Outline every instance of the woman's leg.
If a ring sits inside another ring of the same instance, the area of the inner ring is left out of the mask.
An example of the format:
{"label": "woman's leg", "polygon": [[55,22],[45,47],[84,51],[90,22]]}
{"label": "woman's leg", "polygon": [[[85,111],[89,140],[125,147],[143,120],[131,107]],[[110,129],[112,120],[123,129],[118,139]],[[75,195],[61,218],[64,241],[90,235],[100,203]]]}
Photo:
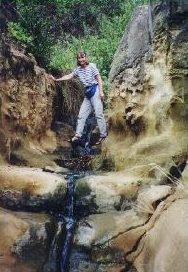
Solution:
{"label": "woman's leg", "polygon": [[83,132],[86,120],[91,112],[92,110],[92,106],[90,100],[86,98],[84,98],[83,102],[80,109],[77,121],[76,136],[81,137]]}
{"label": "woman's leg", "polygon": [[103,112],[103,105],[99,94],[99,90],[97,86],[97,89],[94,95],[91,99],[91,103],[95,111],[95,115],[97,120],[97,122],[99,129],[100,133],[100,137],[106,137],[107,135],[106,129],[106,125]]}

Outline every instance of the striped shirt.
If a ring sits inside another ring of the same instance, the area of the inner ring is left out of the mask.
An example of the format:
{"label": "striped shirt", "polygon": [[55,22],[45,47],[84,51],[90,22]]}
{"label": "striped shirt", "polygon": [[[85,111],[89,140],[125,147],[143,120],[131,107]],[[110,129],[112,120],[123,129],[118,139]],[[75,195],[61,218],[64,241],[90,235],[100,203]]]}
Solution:
{"label": "striped shirt", "polygon": [[73,75],[79,77],[80,80],[84,86],[85,87],[90,86],[96,84],[97,84],[97,80],[95,79],[96,75],[99,75],[99,72],[94,63],[88,63],[90,64],[85,67],[81,67],[81,66],[76,67],[73,71]]}

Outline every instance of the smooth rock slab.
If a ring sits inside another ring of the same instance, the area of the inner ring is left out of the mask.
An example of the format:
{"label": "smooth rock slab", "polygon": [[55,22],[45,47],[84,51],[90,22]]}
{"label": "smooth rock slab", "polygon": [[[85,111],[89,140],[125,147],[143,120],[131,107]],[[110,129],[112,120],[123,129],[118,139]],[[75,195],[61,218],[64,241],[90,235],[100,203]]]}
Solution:
{"label": "smooth rock slab", "polygon": [[[143,226],[147,219],[147,217],[139,217],[134,210],[132,210],[121,212],[113,212],[109,213],[92,215],[84,219],[80,223],[74,239],[74,247],[80,249],[88,255],[88,260],[81,260],[84,264],[88,263],[88,266],[93,265],[98,265],[95,271],[106,272],[106,271],[119,272],[126,268],[126,270],[129,266],[129,264],[124,258],[123,260],[116,256],[116,251],[116,247],[114,247],[108,252],[111,241],[124,233],[128,234],[130,230],[138,229]],[[128,241],[130,245],[134,240],[133,238],[132,241]],[[120,254],[118,249],[117,254]],[[91,271],[86,269],[85,271]]]}
{"label": "smooth rock slab", "polygon": [[132,210],[123,212],[115,212],[100,214],[91,215],[81,221],[75,236],[75,244],[78,246],[83,246],[90,249],[94,246],[102,245],[106,243],[114,237],[118,236],[119,234],[127,231],[131,228],[135,228],[136,226],[140,226],[144,224],[148,217],[139,217],[136,211]]}
{"label": "smooth rock slab", "polygon": [[126,176],[126,173],[109,173],[103,174],[96,176],[88,176],[84,178],[77,181],[75,188],[76,210],[76,214],[81,216],[90,214],[99,213],[103,213],[112,211],[121,210],[124,205],[124,201],[131,201],[135,200],[138,194],[140,187],[142,183],[142,180],[135,176]]}
{"label": "smooth rock slab", "polygon": [[[97,214],[91,215],[85,218],[80,222],[74,238],[74,243],[73,250],[71,256],[70,262],[71,272],[113,272],[119,272],[129,268],[129,264],[125,260],[117,262],[117,261],[113,256],[113,254],[103,254],[108,247],[110,241],[117,237],[123,233],[128,233],[130,229],[135,229],[141,227],[147,221],[147,217],[142,216],[140,218],[136,211],[132,210],[121,212],[112,212],[101,214]],[[133,270],[126,270],[130,272]],[[116,251],[115,247],[113,251]]]}
{"label": "smooth rock slab", "polygon": [[4,207],[14,209],[19,209],[33,211],[51,210],[52,209],[62,210],[64,203],[64,199],[66,192],[66,182],[63,176],[53,173],[48,173],[36,168],[25,168],[10,166],[0,166],[0,204]]}
{"label": "smooth rock slab", "polygon": [[188,225],[188,198],[183,198],[185,199],[180,199],[171,204],[169,208],[168,208],[162,212],[160,217],[151,230],[147,232],[144,241],[140,245],[135,253],[136,258],[135,261],[135,266],[138,272],[179,272],[187,272],[188,266],[188,231],[187,233]]}
{"label": "smooth rock slab", "polygon": [[49,216],[44,214],[39,214],[12,212],[2,209],[0,209],[0,231],[1,235],[0,244],[0,271],[5,272],[5,271],[18,272],[32,272],[43,271],[43,266],[47,261],[49,253],[52,240],[56,230],[55,224],[54,224]]}

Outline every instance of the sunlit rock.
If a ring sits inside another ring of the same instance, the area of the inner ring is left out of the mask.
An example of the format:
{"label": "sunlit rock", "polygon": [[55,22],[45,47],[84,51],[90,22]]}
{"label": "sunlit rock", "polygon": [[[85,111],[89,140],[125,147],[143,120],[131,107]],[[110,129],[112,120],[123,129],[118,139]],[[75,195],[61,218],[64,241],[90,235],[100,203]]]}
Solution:
{"label": "sunlit rock", "polygon": [[147,217],[139,217],[135,210],[131,210],[124,212],[111,212],[104,214],[99,214],[91,215],[83,219],[80,223],[77,231],[75,237],[75,244],[78,246],[83,246],[86,248],[91,248],[95,246],[99,246],[109,242],[111,239],[119,234],[127,231],[131,228],[134,228],[141,225],[145,223]]}
{"label": "sunlit rock", "polygon": [[[115,260],[112,252],[116,253],[116,248],[112,249],[111,254],[104,254],[105,250],[108,250],[108,246],[111,240],[121,234],[137,227],[144,224],[148,217],[139,217],[134,209],[126,212],[111,212],[104,214],[92,215],[85,218],[80,222],[75,236],[73,256],[80,256],[81,260],[78,264],[82,263],[89,267],[93,266],[96,270],[93,271],[112,271],[117,272],[122,270],[123,268],[128,267],[128,263]],[[75,259],[70,262],[75,264]],[[80,255],[80,250],[81,248],[82,255]],[[73,269],[70,271],[78,271]],[[89,251],[91,254],[90,256]]]}
{"label": "sunlit rock", "polygon": [[4,206],[15,210],[20,209],[37,211],[46,210],[54,210],[52,209],[60,210],[64,207],[64,200],[66,192],[66,182],[63,176],[57,174],[49,173],[45,172],[40,169],[32,168],[25,168],[9,166],[0,166],[0,203]]}
{"label": "sunlit rock", "polygon": [[83,216],[81,215],[92,213],[97,213],[106,212],[124,209],[130,209],[130,203],[136,199],[139,191],[143,181],[136,176],[128,176],[124,173],[114,174],[116,173],[106,173],[103,175],[96,175],[86,177],[77,181],[75,187],[76,209],[77,214]]}
{"label": "sunlit rock", "polygon": [[187,6],[184,2],[179,3],[175,2],[164,3],[160,2],[149,7],[144,6],[137,9],[134,14],[121,41],[119,48],[117,49],[109,76],[109,109],[108,113],[109,135],[107,140],[103,149],[104,156],[113,160],[116,170],[128,169],[132,166],[139,165],[145,167],[146,164],[154,163],[161,166],[165,169],[165,165],[176,160],[181,159],[182,154],[187,157],[188,144],[187,107],[187,90],[188,70],[187,61],[188,57],[187,34],[186,10]]}
{"label": "sunlit rock", "polygon": [[161,271],[170,272],[174,272],[178,271],[185,272],[187,271],[188,263],[187,255],[188,249],[188,234],[187,236],[188,220],[187,216],[188,208],[188,199],[181,199],[172,203],[170,207],[162,212],[159,218],[151,229],[145,233],[145,237],[142,244],[140,246],[137,251],[138,255],[133,257],[135,266],[138,272],[144,271],[145,272],[163,272]]}
{"label": "sunlit rock", "polygon": [[[118,269],[119,264],[125,269],[131,268],[127,271],[147,272],[166,271],[164,272],[177,271],[186,272],[187,266],[187,258],[186,258],[188,242],[187,237],[187,231],[188,223],[186,215],[188,206],[188,194],[187,187],[178,186],[174,192],[169,186],[156,186],[156,188],[146,190],[145,196],[143,192],[140,196],[147,205],[143,206],[145,211],[140,213],[140,204],[136,205],[134,210],[96,215],[92,215],[83,219],[79,225],[75,237],[75,249],[78,253],[80,249],[89,257],[90,256],[93,263],[106,266],[114,265],[114,269]],[[148,208],[150,203],[154,203],[152,210]],[[179,256],[180,260],[177,261],[176,256]],[[90,261],[88,260],[85,255],[85,260]],[[91,255],[87,255],[89,251]]]}
{"label": "sunlit rock", "polygon": [[[41,148],[43,152],[56,149],[56,139],[50,130],[54,113],[53,110],[53,102],[55,95],[55,86],[53,81],[45,71],[44,69],[38,67],[34,57],[25,54],[24,50],[19,50],[9,43],[3,35],[1,35],[0,46],[0,106],[1,104],[0,111],[1,116],[0,123],[0,152],[4,159],[10,161],[11,157],[11,153],[21,147],[26,149],[25,152],[29,149],[29,143],[32,143],[36,148]],[[51,146],[48,145],[50,140]]]}
{"label": "sunlit rock", "polygon": [[11,212],[6,210],[0,209],[0,230],[2,237],[0,244],[0,251],[1,255],[0,262],[0,270],[3,271],[28,272],[43,271],[43,265],[47,262],[51,244],[55,233],[56,229],[55,225],[48,215],[42,214],[36,215],[38,214]]}

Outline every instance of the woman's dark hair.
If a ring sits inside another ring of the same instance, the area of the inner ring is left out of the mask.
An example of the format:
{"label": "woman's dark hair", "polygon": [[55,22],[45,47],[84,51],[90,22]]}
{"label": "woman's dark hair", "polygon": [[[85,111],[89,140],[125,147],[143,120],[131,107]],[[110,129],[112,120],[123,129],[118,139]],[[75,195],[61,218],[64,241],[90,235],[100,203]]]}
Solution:
{"label": "woman's dark hair", "polygon": [[89,63],[88,59],[87,58],[86,53],[83,51],[79,51],[77,54],[77,65],[80,66],[80,64],[78,58],[81,57],[85,57],[86,59],[85,64],[88,65]]}

